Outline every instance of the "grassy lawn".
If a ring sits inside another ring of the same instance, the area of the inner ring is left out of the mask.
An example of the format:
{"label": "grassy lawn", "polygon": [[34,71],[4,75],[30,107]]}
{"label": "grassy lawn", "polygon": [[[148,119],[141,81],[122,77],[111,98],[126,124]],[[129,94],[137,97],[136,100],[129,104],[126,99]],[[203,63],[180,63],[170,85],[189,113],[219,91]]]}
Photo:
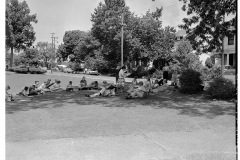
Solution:
{"label": "grassy lawn", "polygon": [[[15,96],[15,102],[7,102],[6,112],[11,113],[33,109],[51,107],[49,108],[60,107],[65,106],[69,104],[88,105],[103,105],[106,107],[135,107],[139,105],[146,105],[150,106],[154,108],[162,108],[175,109],[180,110],[180,113],[183,114],[198,116],[212,116],[214,117],[218,115],[228,114],[229,115],[235,115],[235,105],[233,102],[215,101],[206,97],[204,93],[197,94],[191,95],[182,94],[175,90],[153,94],[144,99],[137,99],[127,100],[125,99],[126,93],[118,93],[118,95],[114,97],[108,97],[90,98],[83,96],[86,94],[90,94],[98,91],[90,90],[92,91],[82,91],[68,92],[64,91],[59,93],[48,93],[45,95],[39,95],[34,97],[33,100],[26,99],[26,101],[22,101],[22,97]],[[21,74],[7,73],[6,81],[11,87],[10,93],[18,93],[21,88],[25,85],[33,84],[34,80],[39,80],[41,84],[45,80],[49,78],[53,79],[60,79],[63,86],[67,85],[68,81],[72,80],[74,85],[78,86],[80,79],[83,75],[79,75],[79,78],[75,77],[71,77],[51,75],[41,75]],[[87,78],[88,82],[94,81]]]}

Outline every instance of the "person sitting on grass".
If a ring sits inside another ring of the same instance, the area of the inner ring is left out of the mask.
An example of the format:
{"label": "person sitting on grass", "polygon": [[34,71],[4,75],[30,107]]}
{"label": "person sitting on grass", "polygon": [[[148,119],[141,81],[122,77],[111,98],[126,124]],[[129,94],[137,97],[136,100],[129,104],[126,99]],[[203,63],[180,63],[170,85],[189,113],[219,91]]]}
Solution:
{"label": "person sitting on grass", "polygon": [[85,88],[89,90],[94,89],[102,89],[98,87],[98,82],[97,81],[93,81],[90,85],[85,87]]}
{"label": "person sitting on grass", "polygon": [[[44,87],[49,89],[54,83],[51,83],[51,79],[48,79],[46,82],[45,86],[47,87]],[[55,79],[55,84],[57,81],[57,79]]]}
{"label": "person sitting on grass", "polygon": [[14,101],[12,94],[8,93],[8,90],[10,90],[10,86],[8,85],[7,84],[5,89],[6,91],[5,100],[8,101]]}
{"label": "person sitting on grass", "polygon": [[29,92],[28,96],[38,95],[38,91],[37,93],[35,85],[34,83],[33,85],[29,87]]}
{"label": "person sitting on grass", "polygon": [[168,90],[167,80],[165,79],[164,78],[163,85],[162,86],[158,86],[158,87],[153,89],[152,92],[156,93],[159,92],[163,92]]}
{"label": "person sitting on grass", "polygon": [[94,97],[105,96],[103,97],[110,96],[115,96],[115,91],[116,87],[112,86],[114,85],[109,84],[105,81],[103,81],[103,86],[102,86],[100,91],[94,94],[90,95],[85,95],[85,96],[90,97]]}
{"label": "person sitting on grass", "polygon": [[29,88],[30,87],[26,86],[16,95],[26,96],[27,97],[29,93]]}
{"label": "person sitting on grass", "polygon": [[131,93],[134,89],[135,88],[136,88],[138,84],[137,79],[137,77],[135,76],[127,92],[127,93]]}
{"label": "person sitting on grass", "polygon": [[41,94],[45,94],[45,92],[50,92],[50,89],[46,87],[47,85],[46,86],[47,82],[44,82],[43,84],[38,87],[38,89]]}
{"label": "person sitting on grass", "polygon": [[73,88],[72,81],[69,81],[69,84],[67,86],[66,91],[73,91]]}
{"label": "person sitting on grass", "polygon": [[49,89],[53,92],[61,92],[63,90],[60,85],[61,81],[60,80],[56,80],[56,83],[53,84],[51,89]]}
{"label": "person sitting on grass", "polygon": [[139,98],[143,98],[145,95],[147,91],[145,87],[146,86],[144,86],[142,81],[139,82],[139,87],[135,89],[133,90],[135,91],[133,91],[129,94],[128,95],[126,98],[126,99]]}
{"label": "person sitting on grass", "polygon": [[152,87],[152,89],[158,88],[159,86],[159,81],[156,79],[153,84]]}
{"label": "person sitting on grass", "polygon": [[83,90],[88,88],[86,88],[87,86],[87,82],[85,76],[83,76],[80,82],[79,90]]}
{"label": "person sitting on grass", "polygon": [[152,85],[150,77],[148,77],[146,82],[145,82],[144,86],[146,90],[146,92],[150,92],[152,88]]}

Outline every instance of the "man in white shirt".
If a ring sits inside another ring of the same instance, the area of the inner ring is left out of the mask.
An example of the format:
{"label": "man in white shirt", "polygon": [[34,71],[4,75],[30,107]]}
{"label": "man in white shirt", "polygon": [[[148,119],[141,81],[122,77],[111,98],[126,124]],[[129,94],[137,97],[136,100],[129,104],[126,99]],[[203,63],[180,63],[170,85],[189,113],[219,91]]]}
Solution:
{"label": "man in white shirt", "polygon": [[126,67],[124,65],[119,72],[119,75],[117,85],[120,90],[120,92],[123,92],[125,84],[125,78],[126,74],[125,76]]}

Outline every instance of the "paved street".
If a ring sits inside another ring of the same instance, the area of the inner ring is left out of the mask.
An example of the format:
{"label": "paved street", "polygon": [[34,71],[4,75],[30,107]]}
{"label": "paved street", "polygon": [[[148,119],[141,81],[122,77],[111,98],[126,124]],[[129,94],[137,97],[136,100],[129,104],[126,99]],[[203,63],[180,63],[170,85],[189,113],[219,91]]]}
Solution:
{"label": "paved street", "polygon": [[[172,92],[168,92],[164,94],[152,95],[146,99],[142,100],[125,100],[124,95],[108,98],[90,98],[84,97],[85,92],[93,92],[95,91],[73,92],[71,93],[58,93],[39,96],[32,101],[20,102],[22,101],[8,103],[6,106],[6,160],[63,160],[67,159],[72,160],[162,160],[236,160],[235,129],[235,104],[231,102],[204,100],[197,96],[186,95],[185,97],[177,93]],[[16,83],[20,80],[14,77],[10,83]],[[60,79],[68,80],[61,75]],[[25,75],[30,77],[40,75]],[[100,78],[96,76],[89,76],[91,77]],[[43,79],[51,76],[47,75]],[[9,76],[17,76],[15,75],[6,75]]]}

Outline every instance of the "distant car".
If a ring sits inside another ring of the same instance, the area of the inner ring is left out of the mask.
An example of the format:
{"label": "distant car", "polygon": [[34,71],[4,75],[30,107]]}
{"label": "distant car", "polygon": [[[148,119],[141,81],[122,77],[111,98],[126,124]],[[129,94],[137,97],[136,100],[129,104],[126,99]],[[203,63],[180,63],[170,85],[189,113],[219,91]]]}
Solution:
{"label": "distant car", "polygon": [[29,69],[29,73],[34,74],[43,74],[47,72],[48,71],[39,67],[30,67]]}
{"label": "distant car", "polygon": [[14,71],[17,73],[22,73],[27,74],[29,71],[29,66],[21,65],[19,66],[14,68]]}
{"label": "distant car", "polygon": [[98,71],[96,70],[87,69],[86,71],[85,69],[85,73],[89,75],[99,75]]}
{"label": "distant car", "polygon": [[70,68],[64,68],[63,71],[65,73],[73,73],[73,70]]}

